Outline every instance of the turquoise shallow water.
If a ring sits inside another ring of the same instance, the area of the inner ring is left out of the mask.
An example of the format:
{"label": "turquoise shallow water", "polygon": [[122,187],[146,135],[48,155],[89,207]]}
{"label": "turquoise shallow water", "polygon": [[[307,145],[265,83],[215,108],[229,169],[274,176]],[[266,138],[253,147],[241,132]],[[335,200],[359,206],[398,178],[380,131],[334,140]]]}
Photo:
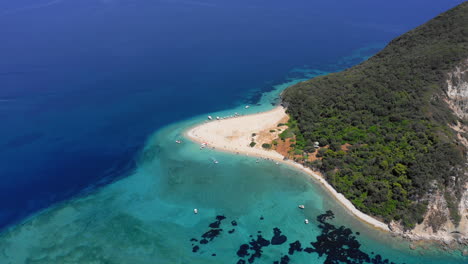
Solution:
{"label": "turquoise shallow water", "polygon": [[[433,247],[427,249],[409,250],[408,242],[368,227],[351,216],[310,177],[292,168],[265,161],[258,163],[252,158],[209,150],[200,150],[198,145],[185,139],[182,144],[174,144],[175,139],[182,139],[183,132],[189,127],[204,120],[204,115],[186,121],[173,124],[158,131],[150,138],[139,156],[137,169],[129,176],[100,189],[89,195],[71,200],[55,206],[4,232],[0,238],[0,263],[236,263],[241,258],[236,254],[240,246],[260,234],[268,240],[273,236],[273,230],[276,226],[288,238],[285,244],[264,247],[261,257],[255,259],[254,263],[273,263],[288,255],[292,263],[339,263],[325,261],[336,252],[326,252],[320,256],[316,253],[295,252],[292,256],[288,254],[289,244],[297,240],[306,248],[325,232],[316,217],[331,209],[336,217],[326,222],[335,227],[343,225],[351,229],[360,246],[359,251],[372,257],[376,255],[395,263],[467,263],[467,258],[463,258],[459,252],[445,252]],[[276,103],[279,93],[286,87],[299,80],[290,81],[263,95],[258,104],[248,109],[242,107],[212,114],[221,116],[239,112],[245,114],[268,110]],[[214,222],[218,214],[226,217],[221,223],[222,233],[206,244],[200,244],[201,236],[210,229],[209,224]],[[305,204],[306,210],[298,210],[297,204]],[[338,243],[331,248],[349,248]],[[306,217],[312,222],[308,225],[302,223]],[[195,245],[199,246],[198,252],[192,252]],[[199,214],[193,214],[193,208],[198,208]],[[212,158],[218,159],[219,164],[213,164]],[[353,261],[350,255],[348,263],[362,263]],[[230,224],[233,220],[237,222],[237,227]],[[338,231],[342,237],[351,238]],[[199,241],[190,241],[193,237]]]}

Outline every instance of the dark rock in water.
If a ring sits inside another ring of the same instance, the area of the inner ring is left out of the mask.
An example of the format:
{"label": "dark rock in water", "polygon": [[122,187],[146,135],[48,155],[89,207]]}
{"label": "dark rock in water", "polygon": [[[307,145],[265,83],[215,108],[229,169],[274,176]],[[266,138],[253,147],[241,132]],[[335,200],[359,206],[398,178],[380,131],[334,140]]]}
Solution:
{"label": "dark rock in water", "polygon": [[[237,255],[240,257],[244,257],[250,255],[248,252],[249,246],[248,244],[242,244],[239,248],[238,252],[237,250]],[[244,262],[245,264],[245,261]]]}
{"label": "dark rock in water", "polygon": [[[313,246],[303,248],[299,240],[289,244],[288,254],[292,255],[296,252],[317,253],[319,257],[325,256],[324,263],[329,264],[349,263],[356,264],[366,263],[377,264],[395,264],[387,259],[383,259],[381,255],[374,255],[374,251],[371,256],[360,250],[360,242],[355,237],[361,234],[358,232],[353,233],[352,230],[343,226],[337,227],[327,221],[333,219],[334,215],[332,211],[328,211],[321,215],[317,216],[318,226],[321,230],[321,234],[317,236],[316,241],[309,243]],[[273,232],[274,233],[270,241],[262,237],[262,231],[257,231],[257,239],[250,235],[250,242],[241,245],[237,251],[237,256],[241,258],[236,262],[239,264],[253,263],[263,255],[263,247],[267,247],[270,245],[280,245],[286,242],[287,238],[278,227],[274,227]],[[199,244],[207,244],[215,238],[220,235],[223,229],[217,228],[213,228],[203,234]],[[280,260],[272,262],[279,264],[288,264],[291,260],[289,256],[284,252]],[[210,224],[210,227],[219,227],[222,220],[227,218],[219,214],[215,223]],[[198,252],[201,248],[193,243],[192,247],[192,252]],[[231,221],[232,226],[237,226],[237,221]],[[235,232],[234,228],[228,231],[230,235]],[[197,243],[197,239],[193,238],[189,240]],[[260,220],[265,219],[261,215]],[[214,252],[211,256],[217,256]]]}
{"label": "dark rock in water", "polygon": [[209,225],[210,228],[219,228],[220,224],[221,223],[217,221],[215,222],[214,222],[210,224]]}
{"label": "dark rock in water", "polygon": [[262,246],[263,247],[268,246],[270,245],[270,241],[269,241],[265,239],[260,235],[258,235],[257,241],[256,241],[258,245]]}
{"label": "dark rock in water", "polygon": [[369,262],[370,260],[369,256],[360,250],[359,249],[360,245],[359,243],[352,234],[351,230],[342,226],[342,227],[337,228],[329,224],[324,222],[324,225],[319,225],[322,229],[323,227],[322,234],[318,236],[316,242],[311,243],[315,250],[319,255],[319,256],[326,255],[326,259],[325,263],[335,263],[344,262],[348,259],[355,260],[356,263]]}
{"label": "dark rock in water", "polygon": [[212,256],[216,256],[215,252],[214,254],[213,252]]}
{"label": "dark rock in water", "polygon": [[298,240],[294,242],[290,244],[289,243],[290,247],[288,253],[289,255],[293,255],[295,251],[298,251],[299,252],[303,250],[303,248],[301,246],[300,240],[299,242]]}
{"label": "dark rock in water", "polygon": [[331,210],[327,210],[325,214],[320,214],[322,215],[317,216],[317,221],[322,222],[320,223],[324,223],[326,221],[334,218],[334,214]]}
{"label": "dark rock in water", "polygon": [[217,215],[219,216],[216,216],[217,221],[214,222],[209,225],[210,228],[219,228],[221,224],[221,221],[225,219],[226,217],[222,215]]}
{"label": "dark rock in water", "polygon": [[[343,226],[337,228],[337,227],[331,224],[327,223],[327,220],[335,218],[332,211],[327,211],[326,213],[318,216],[317,220],[321,223],[317,226],[322,229],[322,233],[317,237],[317,241],[310,244],[314,247],[314,252],[317,252],[320,257],[325,255],[326,259],[324,263],[336,264],[341,263],[362,263],[383,264],[387,264],[390,262],[386,259],[384,260],[380,255],[376,255],[372,260],[369,255],[360,250],[360,243],[358,242],[350,229]],[[306,248],[304,251],[308,252],[310,248]]]}
{"label": "dark rock in water", "polygon": [[253,263],[255,260],[255,258],[260,258],[262,254],[262,247],[265,247],[270,245],[270,241],[269,241],[265,239],[260,235],[257,235],[257,240],[253,240],[249,243],[250,245],[250,250],[254,251],[254,252],[248,260],[249,263]]}
{"label": "dark rock in water", "polygon": [[201,236],[205,239],[209,239],[209,241],[211,241],[221,233],[222,229],[212,229],[208,231]]}
{"label": "dark rock in water", "polygon": [[199,250],[199,246],[195,246],[192,248],[192,252],[197,252]]}
{"label": "dark rock in water", "polygon": [[227,218],[223,215],[219,215],[215,217],[217,218],[216,219],[220,221],[224,220],[225,219]]}
{"label": "dark rock in water", "polygon": [[271,244],[274,245],[279,245],[284,243],[285,241],[286,243],[287,237],[285,235],[281,235],[281,232],[279,228],[276,227],[273,229],[274,235],[271,240]]}
{"label": "dark rock in water", "polygon": [[388,264],[388,260],[383,260],[381,256],[378,254],[373,258],[371,259],[371,263],[379,264],[383,263],[381,264]]}
{"label": "dark rock in water", "polygon": [[286,255],[282,257],[280,263],[281,264],[288,264],[290,260],[290,258]]}

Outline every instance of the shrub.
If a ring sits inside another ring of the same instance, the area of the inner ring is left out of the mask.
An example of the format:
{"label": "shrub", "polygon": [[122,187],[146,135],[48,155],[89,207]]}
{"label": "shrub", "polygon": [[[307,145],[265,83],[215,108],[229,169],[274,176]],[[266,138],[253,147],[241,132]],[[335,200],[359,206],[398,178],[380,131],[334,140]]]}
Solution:
{"label": "shrub", "polygon": [[271,148],[271,144],[265,143],[263,145],[262,143],[262,148],[269,149]]}

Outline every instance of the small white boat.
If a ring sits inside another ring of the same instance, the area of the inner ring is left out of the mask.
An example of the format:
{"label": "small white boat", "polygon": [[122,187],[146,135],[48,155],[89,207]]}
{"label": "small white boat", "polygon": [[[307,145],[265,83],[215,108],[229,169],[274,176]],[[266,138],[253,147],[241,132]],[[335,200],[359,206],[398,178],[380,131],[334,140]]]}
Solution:
{"label": "small white boat", "polygon": [[309,220],[307,219],[305,219],[304,222],[305,224],[309,224]]}
{"label": "small white boat", "polygon": [[181,144],[183,142],[181,140],[177,140],[175,141],[177,144]]}
{"label": "small white boat", "polygon": [[214,119],[212,117],[212,116],[209,115],[208,118],[210,120]]}
{"label": "small white boat", "polygon": [[193,209],[194,214],[198,214],[198,209],[194,208],[196,209]]}
{"label": "small white boat", "polygon": [[298,206],[300,209],[304,209],[306,207],[304,205],[300,205]]}
{"label": "small white boat", "polygon": [[212,160],[214,164],[218,164],[219,162],[214,158],[212,158]]}
{"label": "small white boat", "polygon": [[247,105],[246,104],[245,109],[247,109],[251,106]]}

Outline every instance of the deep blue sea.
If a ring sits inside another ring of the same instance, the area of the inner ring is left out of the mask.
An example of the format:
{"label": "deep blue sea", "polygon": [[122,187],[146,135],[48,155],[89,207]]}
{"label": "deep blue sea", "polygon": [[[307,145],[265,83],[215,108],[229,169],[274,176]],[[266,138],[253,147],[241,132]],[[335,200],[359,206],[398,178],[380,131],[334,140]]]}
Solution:
{"label": "deep blue sea", "polygon": [[[295,228],[294,212],[281,218],[274,214],[299,200],[310,199],[310,219],[333,208],[337,226],[344,224],[362,234],[363,248],[377,251],[388,250],[386,258],[396,257],[394,261],[412,263],[444,263],[463,263],[462,258],[435,253],[428,258],[406,251],[407,245],[363,226],[350,216],[314,183],[287,167],[275,172],[266,164],[258,168],[251,160],[226,154],[198,154],[196,144],[188,143],[178,150],[168,143],[181,135],[186,127],[202,120],[206,113],[229,111],[246,104],[258,105],[252,111],[267,110],[287,84],[320,74],[337,71],[356,64],[374,54],[393,38],[419,25],[463,1],[457,0],[372,1],[250,0],[229,1],[217,0],[17,0],[0,2],[0,231],[1,263],[105,263],[235,263],[237,248],[248,235],[278,227],[293,238],[310,232]],[[225,239],[218,245],[210,243],[194,258],[190,238],[199,238],[212,219],[221,214],[227,217],[226,223],[236,219],[241,227],[234,240]],[[209,167],[209,157],[216,155],[231,169]],[[263,262],[278,260],[284,252],[279,249],[263,255]],[[209,212],[201,219],[194,220],[191,210],[195,205]],[[279,193],[289,198],[274,204],[266,202]],[[260,214],[271,221],[262,226],[257,223]],[[311,263],[321,263],[326,259],[315,254]],[[320,233],[317,223],[309,237]],[[311,255],[292,263],[305,263]],[[219,259],[207,258],[216,252]],[[138,247],[151,245],[151,249]]]}

